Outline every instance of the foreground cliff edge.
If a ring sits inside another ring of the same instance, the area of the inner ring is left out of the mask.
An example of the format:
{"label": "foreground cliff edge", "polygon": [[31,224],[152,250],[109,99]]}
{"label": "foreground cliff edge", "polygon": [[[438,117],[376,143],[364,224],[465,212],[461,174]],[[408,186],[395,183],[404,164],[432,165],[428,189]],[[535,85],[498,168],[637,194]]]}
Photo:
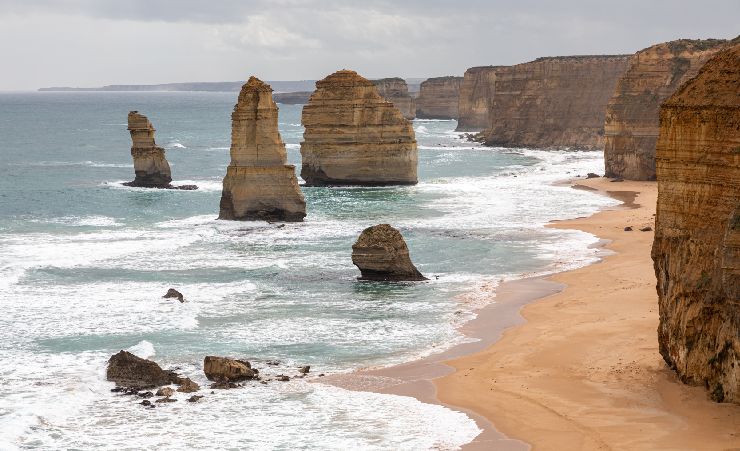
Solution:
{"label": "foreground cliff edge", "polygon": [[652,252],[659,296],[660,320],[658,333],[661,355],[685,383],[705,386],[713,400],[740,403],[740,43],[714,56],[703,66],[698,75],[683,86],[663,104],[660,114],[660,132],[656,155],[658,187],[656,234]]}
{"label": "foreground cliff edge", "polygon": [[306,215],[306,203],[298,184],[294,166],[287,164],[287,155],[284,144],[278,130],[278,108],[273,100],[271,87],[255,77],[251,77],[243,86],[232,114],[232,129],[231,160],[224,179],[220,208],[219,219],[238,220],[301,221]]}

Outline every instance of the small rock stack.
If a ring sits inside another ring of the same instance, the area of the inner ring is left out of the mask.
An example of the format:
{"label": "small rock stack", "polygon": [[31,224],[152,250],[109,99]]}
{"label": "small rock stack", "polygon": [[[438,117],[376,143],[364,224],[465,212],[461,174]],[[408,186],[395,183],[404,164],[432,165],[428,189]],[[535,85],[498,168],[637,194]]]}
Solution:
{"label": "small rock stack", "polygon": [[388,224],[380,224],[365,229],[352,247],[352,261],[361,271],[360,279],[382,281],[417,281],[428,280],[418,270],[411,261],[408,248],[400,232]]}
{"label": "small rock stack", "polygon": [[128,115],[128,129],[131,135],[132,141],[131,154],[133,158],[136,177],[134,181],[126,183],[125,185],[135,187],[162,188],[169,188],[172,180],[170,167],[165,157],[165,150],[156,145],[154,137],[155,130],[148,118],[137,111],[131,111]]}

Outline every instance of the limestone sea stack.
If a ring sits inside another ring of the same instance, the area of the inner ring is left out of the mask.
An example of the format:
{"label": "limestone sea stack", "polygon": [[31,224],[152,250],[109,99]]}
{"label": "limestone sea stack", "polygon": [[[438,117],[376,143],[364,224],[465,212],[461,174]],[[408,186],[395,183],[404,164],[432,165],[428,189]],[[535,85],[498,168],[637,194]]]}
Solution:
{"label": "limestone sea stack", "polygon": [[302,165],[301,176],[308,186],[335,185],[408,185],[417,183],[417,147],[412,125],[393,104],[380,96],[374,84],[351,70],[340,70],[317,82],[316,89],[302,113],[302,123],[305,127],[304,140],[301,144]]}
{"label": "limestone sea stack", "polygon": [[382,281],[415,281],[428,280],[417,269],[411,261],[408,248],[400,232],[388,224],[380,224],[365,229],[352,247],[352,261],[361,271],[360,279]]}
{"label": "limestone sea stack", "polygon": [[378,90],[378,92],[381,96],[395,105],[406,119],[415,119],[416,107],[415,99],[409,94],[408,85],[404,79],[397,77],[372,80]]}
{"label": "limestone sea stack", "polygon": [[450,76],[440,77],[430,78],[421,83],[419,96],[416,101],[416,117],[426,119],[458,119],[458,107],[460,91],[463,77]]}
{"label": "limestone sea stack", "polygon": [[306,214],[306,206],[304,198],[299,188],[294,166],[288,165],[285,147],[278,130],[278,108],[273,100],[271,87],[255,77],[251,77],[243,86],[232,114],[232,127],[231,162],[228,167],[223,183],[219,219],[242,220],[302,221]]}
{"label": "limestone sea stack", "polygon": [[132,141],[131,153],[134,163],[135,181],[125,183],[125,185],[135,187],[164,188],[171,188],[170,184],[172,180],[170,167],[165,157],[165,150],[161,147],[157,146],[155,142],[155,130],[148,118],[137,111],[131,111],[128,115],[128,127]]}
{"label": "limestone sea stack", "polygon": [[631,59],[627,70],[618,81],[614,95],[608,103],[605,121],[605,172],[607,177],[621,178],[633,180],[655,180],[655,150],[659,129],[659,110],[661,103],[677,90],[684,82],[694,77],[705,62],[721,48],[727,41],[710,39],[708,40],[678,40],[652,46],[636,53]]}
{"label": "limestone sea stack", "polygon": [[659,320],[658,335],[660,354],[685,383],[705,386],[715,401],[740,403],[740,43],[719,52],[706,63],[695,78],[691,79],[663,104],[660,113],[660,128],[656,155],[658,194],[655,240],[652,249],[659,301]]}
{"label": "limestone sea stack", "polygon": [[464,75],[459,94],[457,131],[481,131],[488,127],[490,122],[489,115],[489,110],[494,97],[495,89],[496,71],[503,66],[482,66],[467,69]]}
{"label": "limestone sea stack", "polygon": [[539,58],[530,62],[502,68],[496,71],[495,92],[489,113],[490,126],[483,132],[486,144],[494,146],[511,147],[602,149],[604,141],[604,122],[606,106],[614,91],[616,83],[627,67],[630,55],[568,56]]}

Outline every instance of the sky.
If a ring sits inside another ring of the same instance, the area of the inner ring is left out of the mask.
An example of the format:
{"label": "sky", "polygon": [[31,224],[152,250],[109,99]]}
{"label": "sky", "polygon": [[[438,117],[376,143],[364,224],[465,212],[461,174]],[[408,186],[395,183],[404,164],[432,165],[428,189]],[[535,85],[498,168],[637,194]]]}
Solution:
{"label": "sky", "polygon": [[319,79],[341,68],[352,69],[369,78],[396,76],[423,78],[448,75],[462,75],[467,67],[486,65],[506,65],[525,62],[541,56],[632,53],[656,43],[682,38],[732,38],[740,34],[740,0],[611,0],[508,1],[488,0],[360,0],[0,0],[0,90],[26,90],[52,86],[95,87],[110,84],[153,84],[174,82],[246,80],[251,74],[266,80]]}

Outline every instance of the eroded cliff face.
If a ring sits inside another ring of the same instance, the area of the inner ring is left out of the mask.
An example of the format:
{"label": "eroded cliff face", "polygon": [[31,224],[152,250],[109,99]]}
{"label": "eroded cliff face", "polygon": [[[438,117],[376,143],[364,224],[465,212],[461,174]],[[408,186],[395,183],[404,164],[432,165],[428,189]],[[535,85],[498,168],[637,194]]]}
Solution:
{"label": "eroded cliff face", "polygon": [[457,119],[460,90],[463,78],[459,77],[448,76],[444,77],[430,78],[421,83],[419,96],[416,100],[416,117],[427,119]]}
{"label": "eroded cliff face", "polygon": [[301,144],[302,165],[301,176],[308,185],[392,185],[417,183],[417,163],[418,157],[415,136],[411,124],[392,103],[381,97],[373,83],[350,70],[341,70],[316,83],[316,89],[302,113],[302,123],[305,127],[304,140]]}
{"label": "eroded cliff face", "polygon": [[706,61],[719,50],[726,40],[680,40],[658,44],[638,52],[632,58],[626,71],[619,80],[614,94],[607,106],[605,122],[605,167],[607,176],[636,180],[655,180],[655,150],[659,129],[659,111],[661,103],[671,95],[686,81],[694,77]]}
{"label": "eroded cliff face", "polygon": [[707,62],[696,77],[689,81],[664,103],[660,112],[660,128],[656,155],[658,190],[656,232],[652,252],[657,280],[660,319],[658,333],[660,351],[663,357],[685,383],[705,385],[713,400],[740,403],[740,43],[718,53]]}
{"label": "eroded cliff face", "polygon": [[131,154],[133,158],[135,174],[135,180],[126,184],[126,186],[160,188],[169,188],[172,180],[170,167],[166,159],[164,149],[155,144],[155,130],[148,118],[137,111],[131,111],[128,115],[128,127],[132,141]]}
{"label": "eroded cliff face", "polygon": [[496,71],[505,66],[481,66],[467,69],[464,75],[459,94],[457,131],[481,131],[490,125],[489,112],[495,92]]}
{"label": "eroded cliff face", "polygon": [[607,103],[613,94],[616,83],[626,68],[629,59],[628,55],[607,56],[573,56],[540,58],[534,61],[502,68],[496,71],[495,92],[489,113],[490,125],[483,133],[486,143],[491,146],[548,148],[602,149],[604,140],[604,120]]}
{"label": "eroded cliff face", "polygon": [[305,201],[298,184],[294,166],[288,165],[285,147],[278,130],[278,108],[273,100],[271,87],[255,77],[250,77],[249,81],[243,86],[232,114],[232,127],[231,162],[228,167],[223,183],[219,219],[240,220],[260,220],[301,221],[305,216]]}
{"label": "eroded cliff face", "polygon": [[416,106],[415,99],[410,96],[406,81],[401,78],[396,77],[392,78],[388,78],[372,80],[381,96],[395,105],[406,119],[414,119],[416,114]]}

